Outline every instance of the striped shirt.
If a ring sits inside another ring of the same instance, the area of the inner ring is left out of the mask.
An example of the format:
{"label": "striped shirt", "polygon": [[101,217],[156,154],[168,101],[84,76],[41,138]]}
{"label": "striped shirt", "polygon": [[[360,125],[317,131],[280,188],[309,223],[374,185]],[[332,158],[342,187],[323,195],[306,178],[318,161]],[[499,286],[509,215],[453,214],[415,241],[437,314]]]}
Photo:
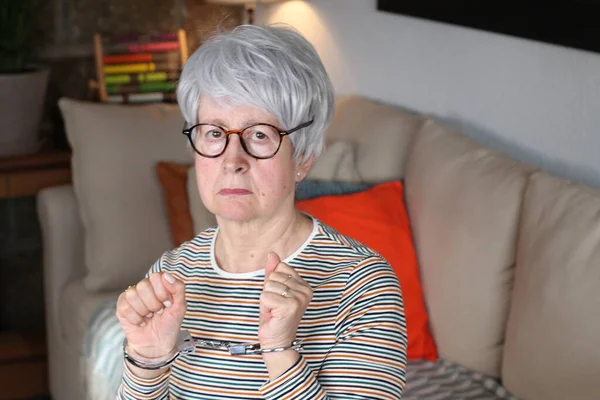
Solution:
{"label": "striped shirt", "polygon": [[[197,347],[193,353],[179,357],[165,373],[155,379],[142,379],[133,375],[126,364],[118,399],[302,399],[399,399],[405,386],[407,336],[403,305],[399,283],[390,265],[379,255],[360,243],[313,219],[313,231],[303,245],[283,262],[294,268],[313,289],[313,297],[297,330],[297,338],[304,342],[297,362],[277,379],[269,381],[268,372],[260,355],[231,355],[225,351]],[[151,272],[168,271],[186,284],[187,311],[182,326],[196,339],[207,339],[234,342],[258,342],[259,310],[259,297],[263,288],[264,270],[238,274],[229,273],[219,268],[214,258],[214,244],[219,228],[210,228],[179,247],[164,254],[152,267]]]}

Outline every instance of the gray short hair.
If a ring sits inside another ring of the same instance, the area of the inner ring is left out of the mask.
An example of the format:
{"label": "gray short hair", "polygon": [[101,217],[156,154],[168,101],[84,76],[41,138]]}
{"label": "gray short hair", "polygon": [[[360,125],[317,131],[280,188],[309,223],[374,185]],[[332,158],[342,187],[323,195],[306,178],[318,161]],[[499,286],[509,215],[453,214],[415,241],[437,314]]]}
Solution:
{"label": "gray short hair", "polygon": [[324,133],[333,115],[335,102],[332,84],[314,47],[298,32],[289,26],[277,25],[266,26],[242,25],[228,32],[218,32],[204,42],[193,54],[184,66],[177,88],[177,98],[184,117],[188,123],[197,123],[200,97],[205,96],[225,104],[254,106],[271,113],[278,121],[281,129],[290,129],[313,118],[313,124],[290,135],[294,148],[294,158],[299,162],[311,156],[319,157],[324,145]]}

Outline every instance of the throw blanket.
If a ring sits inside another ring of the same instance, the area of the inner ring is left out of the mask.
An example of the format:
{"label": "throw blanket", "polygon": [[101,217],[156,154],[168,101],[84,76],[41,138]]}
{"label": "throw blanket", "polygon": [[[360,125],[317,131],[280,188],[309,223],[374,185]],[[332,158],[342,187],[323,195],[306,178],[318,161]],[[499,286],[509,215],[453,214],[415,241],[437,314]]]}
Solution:
{"label": "throw blanket", "polygon": [[495,379],[467,369],[459,365],[440,358],[437,362],[423,361],[409,361],[407,371],[407,387],[402,396],[402,400],[454,400],[458,399],[465,400],[518,400],[513,396]]}
{"label": "throw blanket", "polygon": [[89,327],[86,333],[85,346],[85,378],[87,394],[87,400],[114,400],[122,379],[123,369],[122,343],[125,336],[116,317],[116,300],[103,303],[95,312],[90,320]]}
{"label": "throw blanket", "polygon": [[[494,379],[469,370],[459,365],[440,358],[437,362],[421,361],[409,361],[407,371],[407,387],[402,396],[402,400],[518,400]],[[89,400],[114,400],[119,386],[121,382],[123,369],[122,344],[124,336],[115,314],[116,308],[116,300],[101,304],[92,317],[86,337],[85,349],[86,361],[85,373]]]}

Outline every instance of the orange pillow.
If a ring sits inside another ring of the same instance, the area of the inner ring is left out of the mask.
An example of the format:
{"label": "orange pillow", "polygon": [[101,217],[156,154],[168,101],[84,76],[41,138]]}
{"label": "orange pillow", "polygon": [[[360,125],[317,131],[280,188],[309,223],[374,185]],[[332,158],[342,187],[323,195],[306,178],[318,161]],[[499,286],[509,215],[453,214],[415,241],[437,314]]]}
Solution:
{"label": "orange pillow", "polygon": [[399,182],[395,181],[375,186],[365,191],[348,195],[327,196],[296,202],[297,208],[313,216],[347,236],[354,238],[382,255],[391,265],[398,277],[402,288],[408,336],[408,346],[407,355],[409,360],[422,359],[437,360],[437,349],[428,325],[428,315],[425,307],[419,273],[418,263],[412,239],[410,225],[403,198],[403,185]]}
{"label": "orange pillow", "polygon": [[194,236],[194,230],[187,190],[187,175],[190,165],[181,164],[169,162],[159,162],[156,166],[156,171],[165,196],[165,201],[173,245],[176,247],[186,241],[191,240]]}

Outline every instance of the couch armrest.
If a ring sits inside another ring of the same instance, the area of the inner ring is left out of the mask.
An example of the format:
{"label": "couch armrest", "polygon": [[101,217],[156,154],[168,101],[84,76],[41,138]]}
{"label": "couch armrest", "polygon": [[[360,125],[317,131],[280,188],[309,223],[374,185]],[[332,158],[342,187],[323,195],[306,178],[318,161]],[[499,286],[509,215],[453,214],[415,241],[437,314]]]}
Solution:
{"label": "couch armrest", "polygon": [[83,228],[78,211],[78,203],[72,185],[64,185],[48,188],[40,191],[37,197],[37,211],[41,229],[43,245],[43,260],[47,329],[52,331],[60,337],[64,338],[63,330],[60,323],[60,306],[61,294],[68,283],[85,275]]}

